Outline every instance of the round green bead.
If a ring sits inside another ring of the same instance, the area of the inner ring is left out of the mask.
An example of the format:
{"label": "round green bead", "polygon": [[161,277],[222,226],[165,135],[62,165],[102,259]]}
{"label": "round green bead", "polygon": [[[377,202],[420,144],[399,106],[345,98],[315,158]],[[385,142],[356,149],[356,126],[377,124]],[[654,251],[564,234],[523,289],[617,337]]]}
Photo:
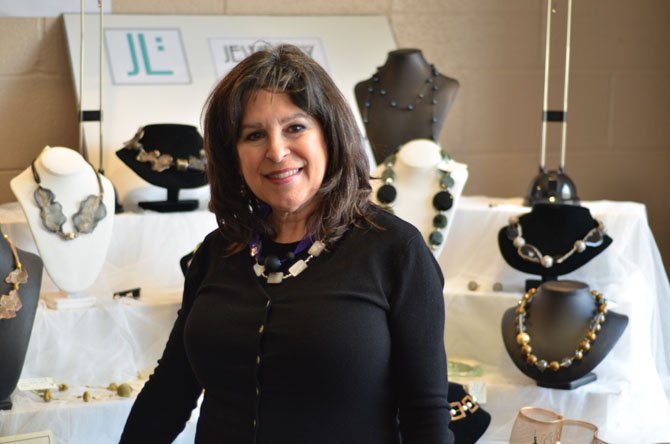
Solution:
{"label": "round green bead", "polygon": [[455,182],[450,173],[445,173],[440,179],[440,186],[443,188],[449,188],[453,186]]}
{"label": "round green bead", "polygon": [[442,229],[446,227],[448,223],[448,219],[446,215],[442,214],[437,214],[433,219],[433,227],[437,228],[438,229]]}
{"label": "round green bead", "polygon": [[389,180],[394,181],[396,176],[394,170],[390,168],[386,168],[382,171],[381,176],[381,178],[385,183],[389,181]]}
{"label": "round green bead", "polygon": [[444,239],[444,237],[442,233],[438,231],[433,231],[429,236],[429,243],[432,245],[437,246],[441,245]]}

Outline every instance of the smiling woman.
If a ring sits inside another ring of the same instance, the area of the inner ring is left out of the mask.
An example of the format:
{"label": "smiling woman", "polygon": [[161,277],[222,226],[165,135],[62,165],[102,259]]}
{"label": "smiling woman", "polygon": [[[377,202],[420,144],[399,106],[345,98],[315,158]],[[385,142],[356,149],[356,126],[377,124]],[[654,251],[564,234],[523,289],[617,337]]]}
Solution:
{"label": "smiling woman", "polygon": [[322,128],[319,122],[294,105],[287,94],[279,94],[261,90],[250,95],[245,106],[237,149],[241,173],[246,184],[257,198],[269,205],[273,209],[269,216],[277,234],[275,241],[285,243],[300,241],[305,236],[307,219],[317,206],[319,199],[316,195],[323,181],[327,162],[327,151]]}
{"label": "smiling woman", "polygon": [[187,273],[182,306],[161,361],[134,404],[122,437],[121,443],[171,442],[183,428],[203,388],[205,393],[198,421],[196,443],[311,444],[315,443],[386,444],[451,444],[444,335],[443,279],[439,267],[416,228],[370,203],[369,168],[359,132],[349,106],[323,69],[295,46],[284,45],[254,53],[235,67],[214,89],[206,106],[204,131],[211,191],[211,206],[220,227],[207,236],[195,254]]}

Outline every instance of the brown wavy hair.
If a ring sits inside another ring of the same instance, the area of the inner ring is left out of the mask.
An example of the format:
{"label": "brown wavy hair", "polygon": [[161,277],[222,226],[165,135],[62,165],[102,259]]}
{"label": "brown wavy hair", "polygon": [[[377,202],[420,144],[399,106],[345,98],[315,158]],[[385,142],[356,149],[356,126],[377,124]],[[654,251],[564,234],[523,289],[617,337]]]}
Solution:
{"label": "brown wavy hair", "polygon": [[236,65],[214,88],[204,108],[204,145],[208,158],[208,174],[211,191],[210,210],[215,213],[221,233],[228,242],[228,252],[232,254],[245,248],[254,230],[273,239],[276,234],[263,213],[259,200],[245,186],[240,170],[236,146],[239,139],[244,106],[255,91],[264,90],[276,93],[286,93],[293,103],[321,124],[326,142],[328,157],[324,179],[317,193],[318,205],[308,222],[310,234],[330,245],[341,237],[351,224],[372,224],[371,217],[369,166],[361,135],[351,110],[343,96],[325,70],[310,57],[293,45],[284,44],[255,52]]}

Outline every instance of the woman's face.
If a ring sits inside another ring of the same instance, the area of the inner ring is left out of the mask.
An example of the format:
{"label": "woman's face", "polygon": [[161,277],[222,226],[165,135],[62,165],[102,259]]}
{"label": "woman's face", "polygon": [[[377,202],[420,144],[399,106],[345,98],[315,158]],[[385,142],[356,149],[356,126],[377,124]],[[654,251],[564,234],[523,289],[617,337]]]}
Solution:
{"label": "woman's face", "polygon": [[293,103],[286,93],[271,93],[263,89],[251,94],[245,105],[237,147],[241,173],[247,185],[256,197],[269,205],[275,213],[294,213],[309,216],[317,205],[315,196],[322,183],[325,173],[327,161],[327,150],[322,128],[319,122]]}

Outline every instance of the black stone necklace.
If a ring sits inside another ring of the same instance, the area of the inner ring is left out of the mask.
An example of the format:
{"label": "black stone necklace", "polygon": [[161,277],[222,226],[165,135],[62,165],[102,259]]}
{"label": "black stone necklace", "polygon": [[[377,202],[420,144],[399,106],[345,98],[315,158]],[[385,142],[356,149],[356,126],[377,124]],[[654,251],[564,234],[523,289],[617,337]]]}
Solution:
{"label": "black stone necklace", "polygon": [[[436,96],[439,86],[435,80],[439,74],[435,66],[430,64],[430,76],[424,80],[418,90],[417,95],[407,103],[403,104],[398,101],[395,94],[380,84],[379,68],[372,78],[371,83],[367,88],[367,95],[364,102],[363,117],[363,122],[367,125],[369,122],[369,111],[372,107],[372,99],[376,93],[385,103],[390,108],[399,111],[411,112],[415,110],[418,105],[428,101],[431,108],[431,114],[430,123],[434,126],[438,120],[435,114],[435,108],[438,103]],[[434,135],[432,133],[429,138],[434,139]],[[431,96],[429,101],[427,96]]]}
{"label": "black stone necklace", "polygon": [[[443,243],[445,239],[443,231],[447,227],[448,219],[445,213],[453,207],[453,196],[448,189],[454,186],[454,180],[451,176],[451,173],[441,168],[442,164],[448,161],[449,157],[446,153],[442,153],[442,161],[437,164],[436,173],[440,189],[433,198],[432,202],[433,206],[437,213],[433,219],[433,230],[428,237],[428,246],[434,251],[438,249]],[[377,191],[376,196],[383,208],[390,212],[394,212],[392,208],[397,198],[397,191],[394,185],[396,174],[393,168],[396,160],[396,154],[393,154],[383,161],[383,169],[381,174],[381,178],[384,183]]]}

